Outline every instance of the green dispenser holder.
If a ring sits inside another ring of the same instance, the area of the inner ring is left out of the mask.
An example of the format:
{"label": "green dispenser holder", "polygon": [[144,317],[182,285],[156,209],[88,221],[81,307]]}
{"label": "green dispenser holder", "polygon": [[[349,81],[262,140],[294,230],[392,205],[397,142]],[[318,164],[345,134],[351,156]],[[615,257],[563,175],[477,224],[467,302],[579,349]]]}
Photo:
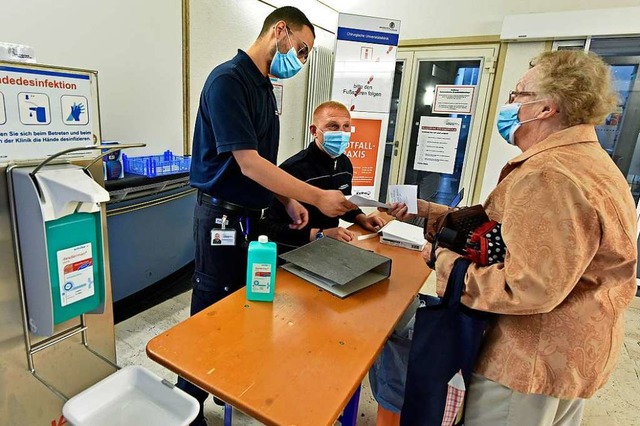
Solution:
{"label": "green dispenser holder", "polygon": [[16,167],[9,170],[13,193],[22,272],[25,290],[29,329],[34,335],[52,336],[56,325],[85,313],[100,313],[104,312],[105,280],[102,203],[109,200],[109,193],[92,179],[83,168],[69,164],[43,166],[37,170],[32,167]]}

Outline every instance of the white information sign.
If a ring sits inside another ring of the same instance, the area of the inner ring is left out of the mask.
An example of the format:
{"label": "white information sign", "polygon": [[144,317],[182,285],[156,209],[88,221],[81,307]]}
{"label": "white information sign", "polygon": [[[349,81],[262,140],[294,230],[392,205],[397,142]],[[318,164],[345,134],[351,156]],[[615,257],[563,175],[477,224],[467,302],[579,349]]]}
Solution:
{"label": "white information sign", "polygon": [[368,198],[376,199],[379,192],[387,131],[387,127],[395,73],[397,48],[399,40],[400,20],[339,13],[336,37],[335,62],[331,98],[346,105],[351,112],[352,122],[352,134],[350,147],[346,151],[354,166],[352,193]]}
{"label": "white information sign", "polygon": [[459,140],[462,118],[450,118],[422,116],[420,120],[420,128],[417,143],[417,147],[414,162],[414,169],[418,170],[441,173],[451,174],[454,170],[456,155]]}
{"label": "white information sign", "polygon": [[93,267],[92,248],[91,243],[86,243],[72,248],[61,250],[57,252],[61,305],[65,306],[91,296],[95,294]]}
{"label": "white information sign", "polygon": [[332,99],[344,103],[351,111],[381,113],[389,113],[396,63],[396,57],[400,26],[400,21],[388,19],[346,14],[339,14],[333,84],[332,89]]}
{"label": "white information sign", "polygon": [[435,91],[434,102],[432,112],[440,114],[471,114],[473,105],[475,86],[471,85],[436,85]]}
{"label": "white information sign", "polygon": [[0,64],[0,162],[15,160],[41,159],[65,149],[90,145],[94,143],[94,125],[97,121],[92,94],[92,82],[90,73],[70,70],[61,70],[30,65]]}

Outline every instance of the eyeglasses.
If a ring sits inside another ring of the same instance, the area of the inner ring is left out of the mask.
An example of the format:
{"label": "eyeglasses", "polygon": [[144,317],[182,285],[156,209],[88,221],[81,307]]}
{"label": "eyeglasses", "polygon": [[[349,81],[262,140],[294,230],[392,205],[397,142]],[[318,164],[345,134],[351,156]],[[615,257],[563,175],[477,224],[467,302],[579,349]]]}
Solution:
{"label": "eyeglasses", "polygon": [[518,91],[512,90],[509,92],[508,103],[510,104],[514,102],[516,97],[521,96],[535,96],[539,93],[535,92],[529,91]]}
{"label": "eyeglasses", "polygon": [[307,60],[310,52],[308,45],[293,33],[293,31],[288,27],[286,27],[288,32],[298,43],[302,44],[302,47],[297,50],[297,55],[299,59],[300,59],[302,63],[306,63]]}

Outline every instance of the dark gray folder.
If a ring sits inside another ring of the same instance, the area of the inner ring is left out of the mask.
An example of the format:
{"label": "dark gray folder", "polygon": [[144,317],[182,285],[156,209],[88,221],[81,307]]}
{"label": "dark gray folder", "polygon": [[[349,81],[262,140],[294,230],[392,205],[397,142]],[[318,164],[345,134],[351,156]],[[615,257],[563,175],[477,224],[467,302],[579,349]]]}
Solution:
{"label": "dark gray folder", "polygon": [[323,238],[279,256],[287,262],[282,268],[316,285],[341,298],[374,284],[389,277],[391,272],[391,259],[346,243],[340,242],[331,238]]}

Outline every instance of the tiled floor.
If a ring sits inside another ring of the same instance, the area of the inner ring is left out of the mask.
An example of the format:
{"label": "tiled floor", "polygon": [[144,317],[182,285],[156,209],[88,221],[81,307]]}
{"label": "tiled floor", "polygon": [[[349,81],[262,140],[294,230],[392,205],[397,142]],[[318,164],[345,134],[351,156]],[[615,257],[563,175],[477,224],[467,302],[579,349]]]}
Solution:
{"label": "tiled floor", "polygon": [[[617,368],[608,384],[593,398],[587,402],[583,426],[605,426],[640,425],[640,328],[640,298],[635,299],[626,316],[626,331],[624,347]],[[116,325],[116,338],[118,363],[123,366],[135,364],[144,366],[162,377],[174,382],[177,378],[174,374],[147,358],[145,351],[146,344],[151,338],[187,318],[190,294],[187,292],[143,312]],[[371,396],[368,383],[364,382],[360,405],[360,412],[358,424],[364,426],[374,426],[377,406]],[[222,409],[214,405],[209,398],[205,411],[211,425],[222,425]],[[256,425],[260,423],[234,411],[234,425]]]}

